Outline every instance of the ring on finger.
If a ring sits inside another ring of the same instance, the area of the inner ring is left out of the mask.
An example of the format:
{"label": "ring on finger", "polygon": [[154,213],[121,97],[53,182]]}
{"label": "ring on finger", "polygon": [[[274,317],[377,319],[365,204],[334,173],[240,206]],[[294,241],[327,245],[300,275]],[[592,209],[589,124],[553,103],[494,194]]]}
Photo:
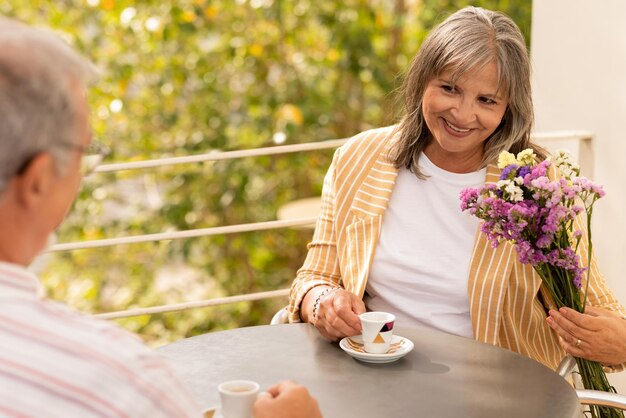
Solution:
{"label": "ring on finger", "polygon": [[580,339],[577,339],[575,345],[578,349],[579,348],[582,342]]}

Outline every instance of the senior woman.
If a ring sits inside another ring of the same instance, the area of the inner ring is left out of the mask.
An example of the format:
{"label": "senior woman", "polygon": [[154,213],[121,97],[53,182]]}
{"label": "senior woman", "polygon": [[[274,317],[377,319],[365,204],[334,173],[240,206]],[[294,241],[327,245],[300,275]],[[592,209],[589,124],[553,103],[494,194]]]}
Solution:
{"label": "senior woman", "polygon": [[[520,264],[511,245],[504,244],[493,250],[478,229],[478,220],[459,210],[459,191],[498,180],[499,170],[493,164],[502,150],[517,152],[531,147],[540,158],[547,157],[543,150],[530,142],[533,113],[530,83],[530,64],[523,37],[514,22],[505,15],[479,8],[467,7],[451,15],[428,35],[410,67],[404,84],[405,116],[397,126],[363,132],[338,149],[324,181],[321,212],[307,257],[292,286],[289,306],[290,322],[304,321],[312,323],[324,337],[333,340],[360,333],[359,314],[367,309],[389,311],[396,315],[396,324],[408,327],[428,327],[506,348],[530,357],[554,369],[565,355],[556,335],[547,324],[540,279],[531,266]],[[595,270],[591,277],[589,303],[612,310],[622,309]]]}

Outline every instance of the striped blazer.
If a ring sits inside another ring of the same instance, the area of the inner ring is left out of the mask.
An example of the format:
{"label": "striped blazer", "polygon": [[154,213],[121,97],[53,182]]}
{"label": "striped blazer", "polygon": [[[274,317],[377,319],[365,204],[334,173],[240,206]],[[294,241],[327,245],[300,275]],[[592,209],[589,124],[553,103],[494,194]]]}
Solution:
{"label": "striped blazer", "polygon": [[[367,131],[357,135],[336,151],[331,165],[325,178],[322,196],[322,208],[304,265],[298,272],[291,289],[289,308],[290,322],[300,322],[299,308],[305,294],[312,288],[319,285],[339,285],[362,298],[365,292],[368,274],[381,230],[383,216],[393,189],[398,172],[388,157],[388,152],[393,139],[394,126]],[[476,340],[505,348],[532,358],[555,370],[565,353],[558,343],[557,336],[546,323],[546,308],[542,302],[551,300],[541,287],[541,279],[530,265],[521,264],[512,244],[504,242],[493,250],[483,233],[477,232],[469,269],[468,293],[473,331]],[[588,301],[593,305],[626,313],[607,287],[594,262],[592,266]],[[494,165],[488,165],[485,182],[497,182],[501,171]],[[582,260],[587,260],[586,249],[581,243],[579,252]]]}

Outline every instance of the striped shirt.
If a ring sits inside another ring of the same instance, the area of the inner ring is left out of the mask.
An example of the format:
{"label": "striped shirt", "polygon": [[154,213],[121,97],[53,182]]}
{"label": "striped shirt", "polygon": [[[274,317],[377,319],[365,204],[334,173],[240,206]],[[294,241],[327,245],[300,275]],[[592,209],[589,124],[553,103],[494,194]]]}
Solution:
{"label": "striped shirt", "polygon": [[82,315],[60,304],[43,300],[39,296],[41,286],[36,277],[20,266],[0,262],[0,417],[47,417],[51,418],[129,417],[201,417],[199,408],[165,361],[142,344],[137,337],[112,324]]}
{"label": "striped shirt", "polygon": [[[389,158],[390,146],[394,140],[394,126],[364,132],[357,135],[337,150],[324,181],[320,213],[306,259],[291,287],[289,317],[291,322],[300,321],[300,305],[307,292],[315,286],[324,285],[341,286],[362,298],[365,292],[373,258],[378,245],[384,215],[398,176],[398,170]],[[532,266],[521,264],[512,244],[506,242],[493,249],[483,234],[477,231],[468,270],[467,290],[474,338],[479,341],[511,350],[534,359],[555,370],[565,354],[556,335],[546,323],[546,308],[550,306],[550,297],[543,287],[541,279]],[[587,303],[624,314],[624,309],[607,287],[593,255]],[[485,182],[497,182],[501,171],[492,164],[487,167]],[[587,260],[587,243],[583,239],[577,250],[584,264]],[[584,223],[576,222],[577,229],[585,229]],[[614,370],[622,370],[624,365],[614,365]],[[415,238],[428,240],[426,236]]]}

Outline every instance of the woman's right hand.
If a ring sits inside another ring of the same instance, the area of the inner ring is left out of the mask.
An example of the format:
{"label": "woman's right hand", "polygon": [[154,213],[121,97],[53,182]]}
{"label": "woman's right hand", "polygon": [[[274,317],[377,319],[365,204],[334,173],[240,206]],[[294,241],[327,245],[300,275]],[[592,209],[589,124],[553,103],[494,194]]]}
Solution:
{"label": "woman's right hand", "polygon": [[336,341],[344,337],[357,335],[361,333],[361,323],[358,315],[366,311],[364,302],[354,294],[342,288],[338,288],[323,295],[319,302],[314,318],[310,318],[313,324],[319,331],[322,336],[332,341]]}

